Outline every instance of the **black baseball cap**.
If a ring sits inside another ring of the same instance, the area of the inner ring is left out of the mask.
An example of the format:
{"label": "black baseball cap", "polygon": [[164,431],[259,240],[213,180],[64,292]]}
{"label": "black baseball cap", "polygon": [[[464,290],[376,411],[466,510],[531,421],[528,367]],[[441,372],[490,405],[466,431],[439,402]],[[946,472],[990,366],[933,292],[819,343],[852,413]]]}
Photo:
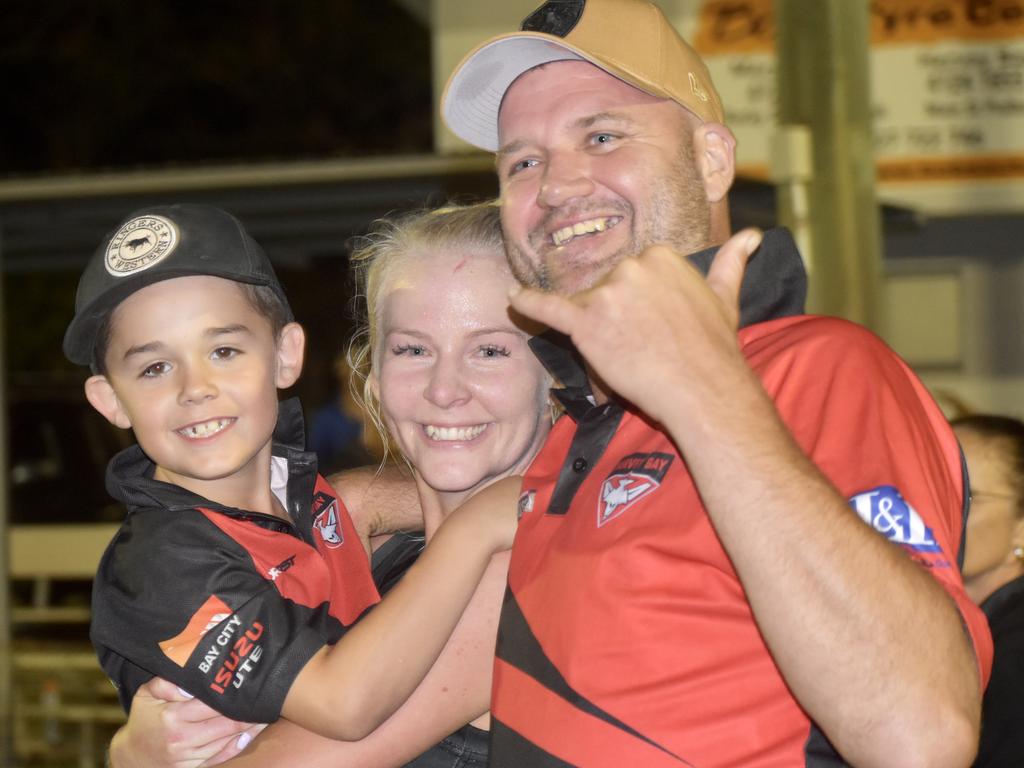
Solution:
{"label": "black baseball cap", "polygon": [[294,319],[289,304],[265,253],[233,215],[217,207],[197,204],[178,204],[144,208],[127,216],[116,229],[106,235],[83,273],[77,288],[74,316],[64,336],[63,350],[69,360],[82,365],[92,364],[97,332],[110,312],[127,297],[144,287],[165,280],[184,276],[205,275],[271,288],[283,304],[289,321]]}

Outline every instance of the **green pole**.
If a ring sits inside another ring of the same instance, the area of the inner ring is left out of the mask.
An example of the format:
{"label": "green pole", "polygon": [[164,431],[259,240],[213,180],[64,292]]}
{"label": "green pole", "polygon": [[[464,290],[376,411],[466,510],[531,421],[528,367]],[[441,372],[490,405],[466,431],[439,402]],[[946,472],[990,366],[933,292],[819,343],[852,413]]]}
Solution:
{"label": "green pole", "polygon": [[[806,255],[810,262],[809,309],[815,312],[841,316],[879,330],[884,320],[880,315],[881,232],[876,195],[869,80],[869,26],[868,3],[848,0],[775,0],[779,136],[808,136],[810,165],[805,194],[794,199],[794,184],[780,186],[778,215],[781,223],[792,226],[804,219],[812,252]],[[806,211],[799,210],[799,198],[806,200]],[[786,177],[784,170],[772,175]]]}

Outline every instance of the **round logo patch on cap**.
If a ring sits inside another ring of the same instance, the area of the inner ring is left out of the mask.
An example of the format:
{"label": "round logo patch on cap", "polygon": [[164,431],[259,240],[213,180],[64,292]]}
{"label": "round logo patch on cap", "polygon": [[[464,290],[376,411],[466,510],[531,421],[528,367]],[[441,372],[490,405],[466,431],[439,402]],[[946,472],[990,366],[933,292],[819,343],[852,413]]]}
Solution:
{"label": "round logo patch on cap", "polygon": [[116,233],[110,241],[106,250],[105,264],[107,272],[116,277],[128,276],[145,269],[159,262],[172,253],[178,242],[178,230],[171,221],[161,216],[150,215],[137,217],[125,223]]}

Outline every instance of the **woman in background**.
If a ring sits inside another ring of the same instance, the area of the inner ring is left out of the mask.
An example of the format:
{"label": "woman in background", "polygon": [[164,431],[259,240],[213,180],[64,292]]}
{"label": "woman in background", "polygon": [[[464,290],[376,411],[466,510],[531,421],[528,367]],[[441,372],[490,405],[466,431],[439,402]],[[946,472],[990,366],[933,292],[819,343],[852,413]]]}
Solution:
{"label": "woman in background", "polygon": [[1024,422],[1004,416],[976,415],[955,419],[952,423],[965,455],[971,487],[971,505],[967,520],[963,574],[966,590],[987,616],[993,634],[994,660],[990,682],[984,696],[979,751],[974,766],[987,768],[1024,765]]}

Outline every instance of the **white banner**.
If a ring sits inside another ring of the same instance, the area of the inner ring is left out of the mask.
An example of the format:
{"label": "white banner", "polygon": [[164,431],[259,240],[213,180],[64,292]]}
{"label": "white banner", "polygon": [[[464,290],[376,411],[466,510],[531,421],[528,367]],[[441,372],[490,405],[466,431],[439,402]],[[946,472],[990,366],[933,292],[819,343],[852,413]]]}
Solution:
{"label": "white banner", "polygon": [[[871,89],[878,177],[880,183],[891,185],[945,182],[1024,182],[1024,0],[875,0],[871,3]],[[704,55],[727,110],[727,120],[739,140],[738,160],[744,174],[767,177],[770,141],[776,122],[773,0],[704,0],[695,19],[688,19],[694,45]]]}

